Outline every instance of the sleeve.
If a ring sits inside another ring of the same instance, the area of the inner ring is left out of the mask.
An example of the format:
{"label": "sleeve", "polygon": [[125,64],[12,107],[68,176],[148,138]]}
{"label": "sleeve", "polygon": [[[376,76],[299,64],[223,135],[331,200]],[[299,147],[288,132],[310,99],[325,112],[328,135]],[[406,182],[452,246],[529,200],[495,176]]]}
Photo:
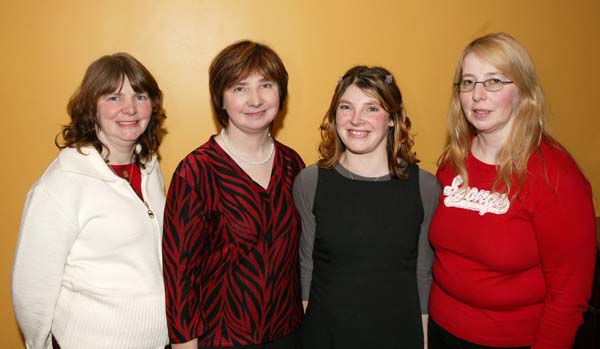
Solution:
{"label": "sleeve", "polygon": [[533,212],[532,218],[541,260],[542,270],[546,285],[546,298],[542,315],[533,349],[564,349],[572,347],[577,329],[583,321],[582,314],[586,309],[591,292],[593,273],[596,252],[595,219],[590,185],[573,163],[570,169],[562,170],[554,177],[538,178],[538,182],[543,182],[543,189],[539,189],[539,195],[535,201],[539,203]]}
{"label": "sleeve", "polygon": [[12,274],[12,299],[16,317],[23,334],[27,348],[52,348],[51,339],[51,327],[55,308],[61,287],[67,256],[72,245],[77,235],[78,229],[74,218],[68,217],[60,202],[42,185],[37,184],[28,193],[22,217]]}
{"label": "sleeve", "polygon": [[293,190],[294,202],[300,214],[302,222],[302,231],[300,239],[299,251],[299,255],[301,271],[301,277],[300,277],[302,292],[302,301],[308,301],[309,297],[313,266],[312,255],[315,237],[316,222],[312,210],[316,189],[318,173],[318,166],[312,165],[299,173],[294,182]]}
{"label": "sleeve", "polygon": [[198,287],[196,287],[194,262],[199,259],[200,249],[198,245],[201,235],[205,228],[205,220],[203,214],[203,203],[200,197],[189,182],[194,176],[190,173],[186,173],[185,166],[180,165],[173,175],[166,199],[162,248],[163,254],[163,272],[165,289],[167,321],[171,343],[184,343],[196,338],[202,330],[199,302],[200,296]]}
{"label": "sleeve", "polygon": [[165,187],[164,178],[162,170],[160,166],[161,165],[157,165],[157,170],[156,168],[158,182],[163,193],[164,195]]}
{"label": "sleeve", "polygon": [[441,192],[441,188],[436,177],[426,171],[421,169],[419,175],[419,181],[420,191],[424,212],[424,218],[421,226],[418,246],[417,269],[417,277],[420,305],[422,314],[428,314],[428,302],[430,289],[432,281],[432,274],[431,270],[434,258],[434,254],[429,242],[428,233],[432,217],[438,204],[439,197]]}

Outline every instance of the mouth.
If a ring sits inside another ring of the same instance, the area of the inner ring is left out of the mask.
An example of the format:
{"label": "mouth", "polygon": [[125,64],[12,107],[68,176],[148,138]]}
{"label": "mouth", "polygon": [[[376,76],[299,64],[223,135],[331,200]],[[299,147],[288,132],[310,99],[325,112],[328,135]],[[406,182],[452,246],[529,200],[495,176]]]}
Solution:
{"label": "mouth", "polygon": [[369,131],[363,130],[357,130],[352,129],[348,130],[348,132],[351,137],[358,138],[364,138],[368,136]]}
{"label": "mouth", "polygon": [[246,115],[248,117],[255,118],[263,116],[266,112],[266,110],[261,110],[263,111],[249,112],[245,112],[244,115]]}
{"label": "mouth", "polygon": [[119,121],[116,123],[120,126],[124,126],[125,127],[130,126],[134,126],[138,124],[139,122],[139,120],[134,120],[136,121]]}
{"label": "mouth", "polygon": [[491,113],[492,112],[491,110],[483,109],[473,109],[472,112],[474,117],[477,118],[484,118],[488,117]]}

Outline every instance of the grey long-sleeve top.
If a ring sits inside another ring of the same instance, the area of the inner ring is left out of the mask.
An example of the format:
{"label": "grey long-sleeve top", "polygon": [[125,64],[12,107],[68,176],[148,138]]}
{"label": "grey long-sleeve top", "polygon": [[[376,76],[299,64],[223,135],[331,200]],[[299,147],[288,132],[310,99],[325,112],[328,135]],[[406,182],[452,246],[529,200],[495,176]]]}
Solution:
{"label": "grey long-sleeve top", "polygon": [[[302,299],[308,301],[312,277],[313,263],[312,256],[315,237],[316,224],[314,215],[312,210],[315,196],[318,176],[318,164],[313,164],[299,173],[295,180],[293,191],[295,204],[302,218],[302,232],[300,242],[300,255]],[[438,202],[441,189],[436,177],[420,168],[419,179],[420,192],[424,213],[424,217],[421,227],[418,246],[417,271],[417,279],[421,311],[424,315],[428,313],[428,304],[429,292],[432,280],[431,267],[434,256],[428,238],[428,233],[430,222]],[[372,181],[373,178],[365,177],[352,173],[338,163],[334,168],[342,175],[355,180]],[[391,176],[387,175],[378,179],[378,181],[391,180]]]}

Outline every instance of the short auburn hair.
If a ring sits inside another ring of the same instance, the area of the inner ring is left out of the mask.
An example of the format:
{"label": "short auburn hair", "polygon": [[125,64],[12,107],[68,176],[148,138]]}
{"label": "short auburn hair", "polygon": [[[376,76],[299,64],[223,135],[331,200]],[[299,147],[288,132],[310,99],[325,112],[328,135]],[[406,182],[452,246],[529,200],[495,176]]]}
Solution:
{"label": "short auburn hair", "polygon": [[219,123],[223,127],[227,127],[229,122],[229,117],[226,110],[223,107],[223,98],[225,90],[254,73],[260,73],[264,78],[275,82],[278,86],[279,98],[279,110],[282,110],[287,94],[288,74],[283,63],[278,55],[269,47],[263,44],[247,40],[243,40],[230,45],[221,51],[213,60],[209,69],[209,86],[213,109]]}

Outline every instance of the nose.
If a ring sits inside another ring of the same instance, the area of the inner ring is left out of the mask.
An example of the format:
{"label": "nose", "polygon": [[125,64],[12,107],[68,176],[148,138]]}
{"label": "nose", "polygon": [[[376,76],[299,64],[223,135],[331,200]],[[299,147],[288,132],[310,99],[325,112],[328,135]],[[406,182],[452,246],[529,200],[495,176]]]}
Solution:
{"label": "nose", "polygon": [[133,115],[135,114],[137,110],[135,102],[136,101],[125,99],[121,111],[122,109],[122,113],[128,115]]}
{"label": "nose", "polygon": [[352,117],[350,121],[352,125],[359,125],[363,122],[362,117],[362,112],[360,111],[357,110],[353,111]]}
{"label": "nose", "polygon": [[472,96],[473,100],[477,101],[486,99],[487,95],[487,92],[484,87],[483,83],[477,82],[474,87],[473,91],[472,92]]}
{"label": "nose", "polygon": [[250,89],[250,91],[248,97],[248,105],[252,106],[253,107],[258,107],[262,105],[263,104],[263,100],[262,96],[258,90],[254,89]]}

